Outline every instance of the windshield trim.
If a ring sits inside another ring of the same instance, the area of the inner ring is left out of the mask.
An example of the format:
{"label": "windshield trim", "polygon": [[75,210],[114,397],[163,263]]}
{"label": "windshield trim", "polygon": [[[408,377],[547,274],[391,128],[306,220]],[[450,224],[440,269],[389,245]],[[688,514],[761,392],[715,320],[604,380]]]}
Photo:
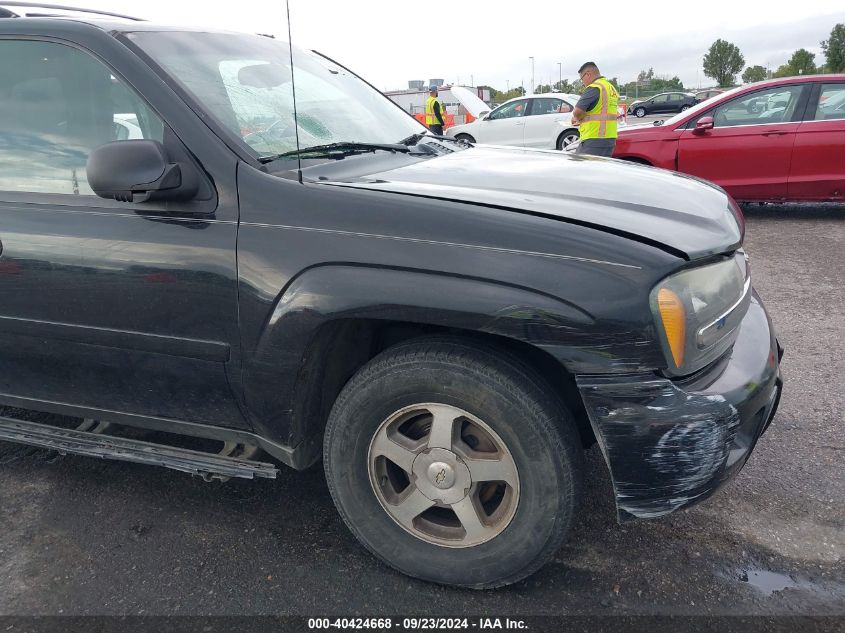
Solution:
{"label": "windshield trim", "polygon": [[[328,56],[314,49],[310,49],[312,53],[336,65],[352,75],[368,86],[392,105],[401,111],[404,115],[408,117],[423,130],[429,130],[408,112],[397,103],[388,97],[380,90],[372,84],[352,70]],[[402,139],[397,139],[397,144]]]}

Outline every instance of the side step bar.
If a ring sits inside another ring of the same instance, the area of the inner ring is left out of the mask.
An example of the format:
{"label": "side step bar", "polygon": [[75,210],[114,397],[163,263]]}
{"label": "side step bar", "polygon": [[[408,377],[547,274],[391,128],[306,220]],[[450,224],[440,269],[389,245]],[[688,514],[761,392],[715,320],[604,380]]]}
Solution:
{"label": "side step bar", "polygon": [[51,449],[63,454],[73,454],[160,466],[200,476],[206,479],[217,477],[231,477],[251,479],[255,477],[275,478],[278,472],[277,468],[271,464],[185,449],[131,439],[74,430],[64,429],[27,421],[4,417],[0,417],[0,440]]}

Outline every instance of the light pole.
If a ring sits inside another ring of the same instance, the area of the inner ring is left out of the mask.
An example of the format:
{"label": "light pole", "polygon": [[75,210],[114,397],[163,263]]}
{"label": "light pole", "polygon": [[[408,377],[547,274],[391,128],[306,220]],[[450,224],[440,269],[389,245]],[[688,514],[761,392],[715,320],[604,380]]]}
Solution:
{"label": "light pole", "polygon": [[530,86],[531,90],[529,94],[533,94],[535,89],[535,83],[534,62],[534,58],[535,57],[531,56],[529,58],[531,62],[531,84]]}
{"label": "light pole", "polygon": [[559,79],[558,90],[562,91],[562,62],[558,62],[559,70]]}

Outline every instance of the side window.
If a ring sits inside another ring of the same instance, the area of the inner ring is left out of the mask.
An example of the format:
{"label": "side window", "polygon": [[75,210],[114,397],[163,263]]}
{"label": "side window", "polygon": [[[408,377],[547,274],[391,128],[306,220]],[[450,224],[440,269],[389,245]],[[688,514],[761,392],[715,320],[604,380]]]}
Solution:
{"label": "side window", "polygon": [[654,97],[652,100],[653,103],[664,103],[668,101],[669,99],[669,95],[661,95]]}
{"label": "side window", "polygon": [[669,101],[673,102],[677,102],[685,100],[684,99],[684,95],[683,95],[679,93],[674,93],[670,95],[669,96]]}
{"label": "side window", "polygon": [[803,86],[799,85],[772,88],[759,91],[733,99],[721,105],[714,110],[713,118],[716,127],[757,125],[771,123],[779,123],[791,120],[797,106]]}
{"label": "side window", "polygon": [[560,99],[554,98],[536,98],[532,100],[531,115],[538,115],[553,114],[571,112],[572,108]]}
{"label": "side window", "polygon": [[86,180],[85,165],[92,149],[109,141],[139,139],[163,140],[163,123],[138,96],[112,74],[107,67],[87,54],[65,45],[36,41],[2,40],[0,47],[0,110],[0,191],[82,195],[94,195]]}
{"label": "side window", "polygon": [[519,100],[517,101],[503,105],[492,113],[490,117],[491,120],[496,120],[512,118],[524,116],[527,108],[528,102],[527,100]]}
{"label": "side window", "polygon": [[815,113],[814,120],[824,120],[845,119],[845,83],[838,83],[836,84],[826,84],[822,85],[819,103]]}

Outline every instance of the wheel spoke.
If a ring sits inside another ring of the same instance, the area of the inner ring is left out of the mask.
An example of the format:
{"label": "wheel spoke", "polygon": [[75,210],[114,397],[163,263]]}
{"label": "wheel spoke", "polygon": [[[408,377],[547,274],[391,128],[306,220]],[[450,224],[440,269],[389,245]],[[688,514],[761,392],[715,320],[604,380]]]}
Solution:
{"label": "wheel spoke", "polygon": [[408,528],[411,528],[413,520],[423,512],[434,505],[435,503],[423,495],[416,487],[412,487],[411,492],[396,505],[392,507],[392,513],[395,518]]}
{"label": "wheel spoke", "polygon": [[471,477],[473,482],[500,481],[506,483],[512,487],[516,487],[518,479],[515,464],[509,456],[505,455],[498,459],[472,459],[462,458],[469,469]]}
{"label": "wheel spoke", "polygon": [[475,540],[483,537],[493,529],[484,524],[478,509],[471,496],[464,497],[461,501],[451,505],[452,510],[454,511],[461,523],[466,533],[465,540]]}
{"label": "wheel spoke", "polygon": [[408,474],[412,473],[413,462],[416,457],[416,453],[400,445],[389,437],[386,429],[381,429],[373,442],[371,450],[372,457],[382,456],[395,464]]}
{"label": "wheel spoke", "polygon": [[456,415],[454,408],[445,406],[431,405],[426,408],[433,415],[428,443],[428,448],[440,448],[451,450],[452,446],[453,432]]}

